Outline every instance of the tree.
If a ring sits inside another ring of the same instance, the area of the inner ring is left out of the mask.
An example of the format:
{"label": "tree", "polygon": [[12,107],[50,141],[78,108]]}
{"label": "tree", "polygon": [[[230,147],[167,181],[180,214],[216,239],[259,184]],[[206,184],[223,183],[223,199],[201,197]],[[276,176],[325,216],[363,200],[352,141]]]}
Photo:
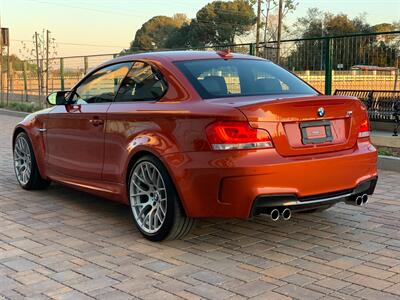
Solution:
{"label": "tree", "polygon": [[165,47],[170,49],[177,48],[185,48],[189,47],[193,44],[196,44],[195,41],[194,35],[192,30],[193,26],[191,26],[191,23],[184,23],[181,27],[176,29],[171,32],[167,39],[165,43]]}
{"label": "tree", "polygon": [[221,1],[215,1],[208,4],[198,11],[194,19],[188,20],[185,15],[181,14],[176,15],[172,18],[165,16],[157,16],[144,23],[140,29],[136,32],[135,38],[130,47],[125,53],[149,49],[172,48],[200,47],[210,45],[233,44],[236,37],[246,34],[251,30],[256,21],[256,17],[249,1],[245,0],[234,0],[229,2]]}
{"label": "tree", "polygon": [[335,15],[331,13],[325,13],[317,8],[310,8],[307,12],[306,16],[298,19],[295,25],[296,31],[304,38],[323,36],[331,36],[355,33],[366,33],[371,32],[371,28],[366,22],[364,16],[360,16],[353,19],[350,19],[347,15],[342,13]]}
{"label": "tree", "polygon": [[247,34],[252,28],[256,22],[256,16],[250,3],[244,0],[236,0],[228,2],[216,1],[208,4],[198,11],[196,15],[196,19],[191,21],[192,42],[196,42],[197,46],[231,44],[235,43],[235,37]]}
{"label": "tree", "polygon": [[[270,39],[275,40],[277,39],[278,17],[278,0],[265,0],[265,2],[269,1],[269,11],[263,10],[263,15],[264,19],[268,15],[268,21],[263,20],[262,27],[267,27],[263,29],[266,36],[265,39],[267,41]],[[298,2],[294,0],[286,0],[284,2],[283,9],[282,13],[283,19],[289,14],[294,12],[298,6]],[[282,36],[287,36],[290,32],[290,27],[283,22],[282,31]]]}
{"label": "tree", "polygon": [[[41,33],[36,32],[32,37],[32,44],[28,44],[22,41],[22,47],[19,49],[20,57],[28,61],[27,70],[33,72],[37,74],[39,95],[43,94],[44,90],[48,91],[48,78],[46,74],[48,75],[51,70],[57,63],[53,58],[57,56],[57,45],[55,39],[50,37],[50,33],[43,29]],[[47,61],[47,57],[50,59]],[[47,42],[47,37],[49,39]]]}
{"label": "tree", "polygon": [[[378,36],[365,36],[361,37],[338,38],[333,40],[333,59],[332,64],[335,68],[339,63],[345,69],[350,69],[352,65],[363,64],[368,65],[391,66],[395,65],[396,55],[395,47],[389,40],[385,40]],[[297,31],[301,33],[303,38],[309,38],[329,36],[334,36],[358,33],[369,33],[378,31],[385,31],[392,28],[386,24],[381,24],[374,26],[370,26],[362,16],[351,19],[346,15],[341,13],[336,15],[329,13],[323,13],[318,8],[313,8],[308,11],[306,16],[297,20],[296,27]],[[315,39],[313,40],[304,40],[296,42],[291,47],[287,49],[285,64],[292,69],[299,70],[323,70],[325,54],[325,39]]]}
{"label": "tree", "polygon": [[143,24],[141,28],[136,32],[135,37],[130,46],[128,52],[132,52],[140,50],[146,50],[161,49],[166,47],[165,45],[167,40],[171,33],[189,21],[185,14],[177,14],[172,17],[162,16],[157,16],[152,18]]}
{"label": "tree", "polygon": [[[36,46],[35,33],[32,37],[32,41],[27,43],[26,41],[21,42],[21,46],[19,49],[19,57],[24,60],[29,62],[28,67],[31,63],[36,64],[36,58],[38,58],[42,65],[46,59],[47,47],[46,38],[46,30],[42,28],[42,32],[38,34],[37,44],[38,52],[36,55]],[[49,50],[48,48],[50,63],[49,67],[51,68],[54,63],[53,58],[57,56],[57,44],[55,38],[50,38],[49,43]],[[33,69],[36,73],[37,68],[30,67],[31,71]],[[42,66],[42,71],[45,72],[45,70]]]}
{"label": "tree", "polygon": [[[23,69],[23,62],[17,55],[13,54],[12,53],[9,57],[9,61],[11,62],[13,72],[14,71],[22,71]],[[2,58],[1,64],[2,66],[6,66],[7,65],[7,56],[3,55]],[[4,67],[6,68],[8,67]]]}

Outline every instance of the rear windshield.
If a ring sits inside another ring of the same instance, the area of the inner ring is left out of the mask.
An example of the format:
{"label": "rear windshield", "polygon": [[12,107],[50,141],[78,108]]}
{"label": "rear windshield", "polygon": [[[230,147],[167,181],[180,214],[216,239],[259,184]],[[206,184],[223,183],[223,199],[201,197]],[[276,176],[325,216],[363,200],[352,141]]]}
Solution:
{"label": "rear windshield", "polygon": [[316,91],[291,73],[269,61],[248,59],[211,59],[207,60],[196,60],[176,62],[177,67],[183,72],[203,99],[226,97],[265,95],[275,94],[279,95],[288,94],[295,94],[316,95]]}

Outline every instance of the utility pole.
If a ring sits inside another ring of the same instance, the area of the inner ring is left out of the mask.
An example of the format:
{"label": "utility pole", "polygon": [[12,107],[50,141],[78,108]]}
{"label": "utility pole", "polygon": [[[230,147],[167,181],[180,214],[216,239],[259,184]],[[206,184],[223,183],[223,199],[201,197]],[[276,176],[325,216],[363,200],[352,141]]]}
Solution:
{"label": "utility pole", "polygon": [[10,84],[11,84],[10,77],[10,69],[11,65],[10,61],[9,44],[8,42],[7,45],[7,88],[6,103],[8,107],[9,102]]}
{"label": "utility pole", "polygon": [[283,12],[282,14],[283,6],[283,0],[279,0],[279,6],[278,11],[279,9],[278,16],[278,28],[277,45],[277,64],[281,63],[280,62],[280,58],[281,42],[281,36],[282,24]]}
{"label": "utility pole", "polygon": [[267,39],[268,21],[269,17],[270,5],[271,0],[266,0],[266,13],[265,18],[264,35],[264,58],[267,58]]}
{"label": "utility pole", "polygon": [[256,32],[256,55],[260,54],[259,53],[260,34],[260,28],[261,10],[261,0],[258,0],[257,3],[257,15]]}
{"label": "utility pole", "polygon": [[49,82],[49,44],[50,32],[48,29],[46,32],[46,81],[45,94],[46,98],[49,92],[48,86]]}
{"label": "utility pole", "polygon": [[39,104],[41,105],[41,70],[39,62],[39,51],[38,38],[38,34],[39,33],[35,32],[35,46],[36,58],[37,68],[38,86],[38,90]]}
{"label": "utility pole", "polygon": [[[10,69],[9,48],[9,28],[2,28],[0,25],[0,70],[0,74],[1,96],[1,103],[3,103],[3,88],[4,84],[3,79],[3,75],[6,67],[7,72],[6,74],[7,82],[6,80],[7,88],[7,96],[6,94],[7,104],[8,104],[9,95],[8,94],[9,87],[10,81],[9,82],[10,74]],[[4,62],[3,57],[3,47],[7,47],[6,54],[6,62]]]}

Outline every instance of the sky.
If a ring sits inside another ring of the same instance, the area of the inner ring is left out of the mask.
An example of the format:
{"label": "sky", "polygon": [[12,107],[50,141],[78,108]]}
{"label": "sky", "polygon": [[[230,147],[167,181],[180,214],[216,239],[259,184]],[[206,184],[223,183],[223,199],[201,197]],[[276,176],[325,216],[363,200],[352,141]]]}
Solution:
{"label": "sky", "polygon": [[[150,18],[157,15],[164,15],[171,16],[176,13],[185,13],[189,18],[193,18],[198,10],[211,0],[62,0],[0,0],[1,27],[10,27],[11,53],[18,54],[18,50],[21,46],[21,41],[25,41],[28,45],[32,44],[32,37],[35,31],[41,32],[44,28],[50,30],[52,37],[57,41],[57,56],[67,56],[115,53],[129,47],[129,43],[134,37],[136,30],[140,28],[142,24]],[[366,20],[371,24],[400,21],[400,0],[298,0],[299,4],[295,12],[287,17],[284,21],[290,24],[294,22],[297,18],[305,15],[308,8],[317,7],[323,11],[335,13],[344,12],[352,18],[366,12]]]}

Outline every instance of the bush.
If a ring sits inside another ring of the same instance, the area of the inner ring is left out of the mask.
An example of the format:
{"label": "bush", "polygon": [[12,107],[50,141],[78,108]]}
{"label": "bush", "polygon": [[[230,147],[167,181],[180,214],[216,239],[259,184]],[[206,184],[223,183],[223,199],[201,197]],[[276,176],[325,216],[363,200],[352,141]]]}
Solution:
{"label": "bush", "polygon": [[378,152],[379,155],[392,156],[396,157],[400,157],[400,149],[395,147],[379,146],[377,146]]}
{"label": "bush", "polygon": [[5,103],[0,103],[0,108],[10,109],[11,110],[25,112],[34,112],[42,109],[37,103],[31,102],[32,103],[24,102],[9,102],[8,105]]}

